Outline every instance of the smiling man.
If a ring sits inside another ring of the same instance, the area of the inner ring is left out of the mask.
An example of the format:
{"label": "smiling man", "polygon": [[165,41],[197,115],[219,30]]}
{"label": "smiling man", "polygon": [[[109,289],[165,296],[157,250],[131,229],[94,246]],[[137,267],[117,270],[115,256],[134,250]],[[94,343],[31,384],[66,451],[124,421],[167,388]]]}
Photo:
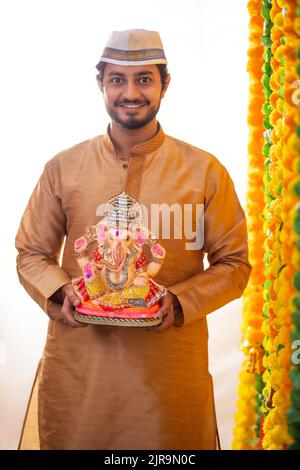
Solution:
{"label": "smiling man", "polygon": [[[18,275],[24,287],[50,318],[39,381],[39,428],[41,449],[170,449],[217,449],[217,434],[212,379],[208,370],[208,337],[206,315],[242,295],[246,286],[251,268],[248,259],[247,236],[245,216],[226,168],[211,154],[165,134],[156,117],[170,82],[164,50],[158,32],[143,30],[112,32],[97,66],[97,80],[111,121],[104,135],[98,135],[58,154],[47,163],[27,206],[16,238]],[[74,309],[80,302],[71,285],[71,279],[80,275],[73,251],[74,242],[84,231],[86,225],[96,225],[100,219],[98,209],[114,195],[123,191],[137,199],[150,215],[154,207],[160,208],[163,221],[177,208],[180,212],[176,227],[165,235],[158,229],[158,241],[166,250],[167,256],[156,280],[169,290],[161,300],[158,314],[162,319],[161,325],[150,328],[128,328],[81,324],[73,318]],[[186,208],[193,210],[204,207],[203,241],[199,244],[193,242],[200,232],[199,220],[193,220],[194,230],[190,238],[187,228]],[[206,252],[210,267],[204,271],[203,258]],[[62,248],[63,254],[61,265],[59,261]]]}
{"label": "smiling man", "polygon": [[127,67],[108,64],[106,66],[105,78],[99,80],[99,86],[104,95],[106,109],[112,120],[111,132],[114,133],[116,125],[128,129],[146,129],[148,124],[153,124],[156,134],[156,128],[155,117],[159,110],[161,100],[165,93],[170,79],[168,74],[165,81],[162,85],[158,67],[154,65],[144,66]]}

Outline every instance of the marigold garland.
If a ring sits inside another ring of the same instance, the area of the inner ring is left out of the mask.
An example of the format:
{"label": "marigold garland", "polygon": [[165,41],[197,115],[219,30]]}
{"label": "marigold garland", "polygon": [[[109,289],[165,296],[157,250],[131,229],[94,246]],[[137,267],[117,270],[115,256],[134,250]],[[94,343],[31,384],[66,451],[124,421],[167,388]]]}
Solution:
{"label": "marigold garland", "polygon": [[[253,268],[244,297],[243,327],[243,350],[248,358],[240,375],[239,395],[234,432],[235,438],[232,445],[234,449],[300,449],[300,368],[298,363],[292,363],[293,341],[300,340],[300,156],[299,77],[299,64],[300,0],[260,0],[248,2],[250,38],[248,69],[250,76],[249,122],[249,185],[246,208],[249,231],[249,257]],[[264,254],[256,248],[264,246]]]}
{"label": "marigold garland", "polygon": [[289,401],[290,389],[288,375],[290,364],[289,338],[285,336],[290,326],[290,315],[286,315],[287,300],[284,294],[286,286],[286,278],[289,262],[285,263],[282,256],[285,249],[284,243],[285,232],[289,230],[284,210],[285,190],[282,155],[283,141],[282,131],[284,119],[284,103],[282,89],[285,78],[285,72],[283,59],[284,25],[284,10],[280,6],[278,1],[273,1],[270,10],[270,19],[272,23],[270,39],[271,57],[270,62],[271,66],[270,87],[271,91],[270,102],[270,124],[272,128],[270,135],[270,157],[266,163],[268,182],[266,186],[266,192],[269,200],[265,210],[266,220],[266,237],[273,241],[268,244],[270,251],[270,263],[266,263],[265,269],[268,273],[270,285],[269,295],[266,301],[268,315],[263,325],[265,351],[264,364],[266,368],[263,379],[265,385],[263,391],[264,399],[262,409],[264,416],[262,448],[267,450],[280,449],[286,449],[292,441],[287,431],[287,423],[285,415]]}
{"label": "marigold garland", "polygon": [[261,366],[262,351],[261,347],[263,336],[261,332],[263,301],[264,268],[263,259],[263,219],[262,215],[264,206],[263,179],[264,170],[262,153],[263,139],[263,121],[262,106],[264,102],[263,87],[261,82],[263,62],[263,46],[260,41],[263,31],[263,19],[260,14],[261,8],[261,0],[248,0],[248,9],[250,17],[249,26],[249,44],[247,69],[250,79],[248,117],[249,134],[248,153],[249,157],[247,203],[249,259],[252,266],[252,270],[248,284],[243,296],[244,305],[242,330],[243,336],[242,350],[247,357],[243,364],[243,369],[239,376],[240,385],[238,390],[239,396],[235,418],[236,424],[233,431],[234,437],[232,448],[236,450],[245,449],[254,449],[258,446],[257,423],[257,377],[261,372]]}
{"label": "marigold garland", "polygon": [[[299,166],[300,144],[300,115],[299,111],[300,69],[300,39],[300,2],[290,1],[287,5],[283,25],[286,31],[286,38],[283,52],[286,74],[284,88],[284,104],[285,116],[283,130],[283,157],[286,164],[286,188],[290,203],[287,207],[290,224],[290,237],[285,256],[285,261],[291,268],[289,273],[291,282],[289,294],[290,294],[288,326],[286,333],[290,338],[289,356],[293,358],[292,351],[293,342],[300,340],[300,326],[299,322],[300,312],[299,298],[300,292],[300,248],[299,241],[300,189]],[[300,365],[298,356],[298,363],[292,360],[291,369],[286,384],[291,390],[289,407],[287,411],[288,433],[293,438],[293,442],[288,449],[300,449]]]}

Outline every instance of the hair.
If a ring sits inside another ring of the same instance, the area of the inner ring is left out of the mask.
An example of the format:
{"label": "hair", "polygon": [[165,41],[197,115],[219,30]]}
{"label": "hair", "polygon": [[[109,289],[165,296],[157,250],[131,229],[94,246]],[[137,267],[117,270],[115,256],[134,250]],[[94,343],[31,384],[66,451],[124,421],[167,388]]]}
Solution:
{"label": "hair", "polygon": [[[166,84],[166,79],[168,75],[169,74],[168,69],[166,64],[155,64],[158,68],[160,75],[162,86],[164,88]],[[97,78],[101,83],[103,80],[104,72],[106,64],[106,62],[100,61],[96,66],[97,71],[98,70]]]}

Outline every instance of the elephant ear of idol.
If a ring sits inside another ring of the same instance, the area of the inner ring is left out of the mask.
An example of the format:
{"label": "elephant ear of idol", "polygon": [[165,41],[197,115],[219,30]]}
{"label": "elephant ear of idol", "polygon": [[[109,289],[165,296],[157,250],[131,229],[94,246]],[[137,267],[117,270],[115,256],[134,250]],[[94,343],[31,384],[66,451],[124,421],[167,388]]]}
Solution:
{"label": "elephant ear of idol", "polygon": [[108,227],[108,226],[105,221],[100,221],[96,226],[96,230],[95,228],[96,234],[96,235],[99,246],[103,247],[106,237],[107,237]]}

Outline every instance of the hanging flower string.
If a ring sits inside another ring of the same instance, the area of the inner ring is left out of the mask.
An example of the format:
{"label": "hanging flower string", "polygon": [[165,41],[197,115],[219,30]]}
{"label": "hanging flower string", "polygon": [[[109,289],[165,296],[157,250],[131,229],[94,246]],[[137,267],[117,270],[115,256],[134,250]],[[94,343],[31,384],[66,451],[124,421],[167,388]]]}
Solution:
{"label": "hanging flower string", "polygon": [[[300,168],[299,68],[300,0],[254,0],[248,2],[250,35],[248,70],[250,75],[249,122],[249,182],[246,208],[249,232],[249,255],[252,271],[248,285],[243,297],[244,302],[243,321],[243,350],[247,358],[241,371],[233,445],[234,449],[259,449],[271,450],[300,449],[300,354],[293,350],[300,347],[300,298]],[[264,253],[259,252],[263,245]]]}
{"label": "hanging flower string", "polygon": [[290,402],[287,412],[288,430],[294,441],[288,449],[300,449],[300,354],[292,350],[300,346],[300,237],[300,143],[300,63],[300,2],[290,1],[286,1],[283,25],[285,32],[285,42],[283,52],[283,58],[285,66],[284,95],[284,102],[283,155],[285,164],[284,183],[289,203],[285,208],[289,222],[290,236],[286,241],[285,262],[290,264],[289,277],[289,299],[288,310],[291,316],[288,320],[284,333],[287,340],[290,339],[291,367],[289,377],[285,377],[286,388],[291,389]]}
{"label": "hanging flower string", "polygon": [[265,237],[263,230],[263,219],[264,199],[263,184],[264,164],[262,150],[264,139],[263,134],[264,133],[262,107],[264,100],[262,80],[263,54],[263,46],[260,41],[263,33],[263,19],[260,14],[261,8],[261,0],[249,0],[247,5],[250,17],[249,24],[249,43],[247,69],[250,79],[248,115],[249,136],[248,151],[248,185],[246,210],[247,216],[249,252],[249,259],[252,266],[252,270],[248,284],[243,296],[244,305],[242,331],[243,338],[242,343],[242,350],[246,356],[239,378],[237,409],[235,416],[234,439],[231,447],[236,450],[243,449],[257,449],[259,433],[258,413],[260,406],[258,397],[261,386],[262,360],[263,352],[261,346],[263,339],[261,328],[262,323],[264,274],[263,245]]}
{"label": "hanging flower string", "polygon": [[267,301],[268,315],[263,325],[265,353],[264,364],[266,368],[263,379],[265,385],[263,391],[264,399],[262,408],[264,415],[262,448],[268,450],[282,450],[287,448],[291,441],[287,428],[287,422],[285,414],[289,401],[290,390],[286,380],[290,365],[290,341],[284,337],[291,317],[286,308],[287,300],[285,295],[287,283],[288,269],[288,264],[285,264],[282,257],[284,248],[283,243],[288,227],[284,211],[284,205],[286,200],[283,177],[283,159],[282,152],[283,146],[282,127],[284,120],[284,97],[282,89],[285,72],[282,58],[284,38],[283,33],[283,2],[279,0],[273,0],[269,18],[272,22],[271,37],[271,56],[270,61],[272,72],[270,79],[270,87],[271,91],[270,100],[270,123],[272,127],[271,138],[270,158],[268,162],[268,184],[266,192],[270,201],[266,206],[268,236],[272,241],[269,246],[271,263],[266,263],[270,284],[269,297]]}

